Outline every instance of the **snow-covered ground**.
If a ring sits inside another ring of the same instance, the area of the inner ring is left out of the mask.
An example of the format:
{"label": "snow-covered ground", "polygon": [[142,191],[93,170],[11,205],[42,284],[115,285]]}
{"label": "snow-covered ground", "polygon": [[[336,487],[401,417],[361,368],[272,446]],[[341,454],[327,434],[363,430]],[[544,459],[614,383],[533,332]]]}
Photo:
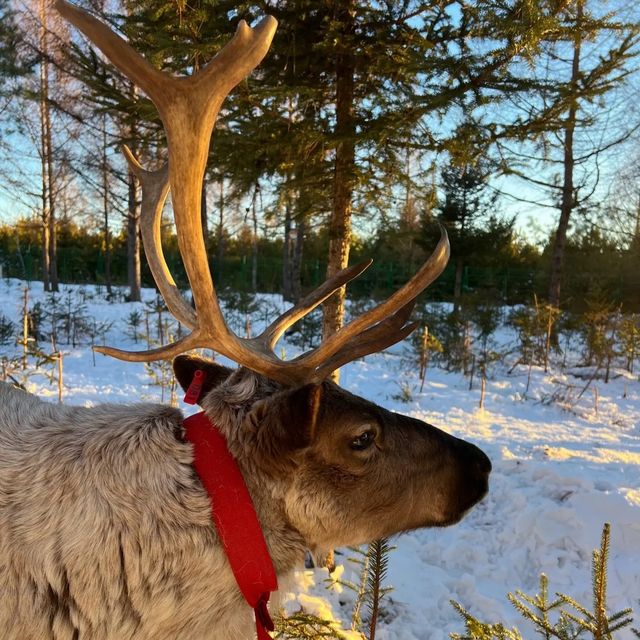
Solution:
{"label": "snow-covered ground", "polygon": [[[527,371],[498,366],[487,384],[484,408],[479,409],[479,385],[469,392],[469,381],[461,375],[430,368],[424,390],[420,393],[417,366],[411,363],[408,345],[399,345],[387,352],[350,364],[342,372],[342,386],[396,411],[417,417],[479,445],[493,460],[490,495],[459,524],[447,529],[424,530],[398,537],[390,562],[389,584],[395,588],[384,604],[385,614],[376,634],[380,640],[438,640],[464,628],[449,601],[454,599],[484,620],[519,626],[527,637],[533,636],[506,599],[507,592],[518,589],[535,594],[542,571],[549,577],[551,591],[561,591],[589,604],[591,596],[591,552],[598,546],[603,523],[610,522],[612,534],[609,568],[609,596],[612,611],[631,606],[640,617],[640,383],[637,377],[617,368],[610,383],[597,380],[591,385],[598,390],[597,412],[592,387],[576,403],[560,402],[568,384],[582,389],[586,381],[553,371],[547,374],[535,369],[526,395]],[[96,355],[95,364],[86,338],[82,346],[59,345],[64,354],[64,403],[130,402],[161,397],[143,366]],[[343,620],[348,629],[351,596],[326,587],[327,570],[301,571],[287,608],[294,611],[300,602],[309,610]],[[107,303],[87,288],[86,315],[114,324],[105,334],[109,344],[141,349],[128,334],[127,318],[136,305],[124,303]],[[19,323],[22,282],[0,281],[0,313]],[[31,391],[57,399],[57,390],[44,375],[31,375],[26,384]],[[41,283],[31,283],[31,300],[44,300]],[[15,354],[17,346],[0,344],[0,354]],[[620,639],[633,638],[630,631],[621,632]],[[253,328],[258,331],[261,319],[256,317]],[[285,344],[288,357],[296,350]],[[144,291],[147,299],[153,298],[153,291]],[[43,370],[53,370],[52,364],[44,364]]]}

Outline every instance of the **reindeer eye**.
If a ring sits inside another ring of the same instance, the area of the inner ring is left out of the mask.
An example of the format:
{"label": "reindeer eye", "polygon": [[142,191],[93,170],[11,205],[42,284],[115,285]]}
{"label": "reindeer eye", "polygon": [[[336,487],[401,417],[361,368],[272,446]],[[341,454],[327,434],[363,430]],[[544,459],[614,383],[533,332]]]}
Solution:
{"label": "reindeer eye", "polygon": [[372,445],[375,439],[375,432],[372,430],[367,430],[357,437],[353,439],[350,443],[350,449],[357,451],[361,451],[365,450]]}

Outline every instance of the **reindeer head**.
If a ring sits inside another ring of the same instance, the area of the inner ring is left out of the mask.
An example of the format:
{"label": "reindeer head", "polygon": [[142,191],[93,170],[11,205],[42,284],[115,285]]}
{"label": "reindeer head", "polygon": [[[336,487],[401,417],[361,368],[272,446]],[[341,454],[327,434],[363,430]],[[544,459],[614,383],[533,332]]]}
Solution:
{"label": "reindeer head", "polygon": [[174,370],[181,385],[186,389],[197,369],[206,373],[201,404],[215,423],[225,434],[230,447],[249,478],[268,479],[269,493],[284,505],[286,520],[301,533],[308,548],[321,549],[365,542],[399,532],[427,526],[444,526],[455,523],[486,494],[491,463],[480,449],[419,420],[391,412],[371,402],[347,392],[331,381],[288,388],[243,368],[235,371],[194,356],[178,356],[174,361]]}
{"label": "reindeer head", "polygon": [[[127,361],[148,361],[178,356],[173,363],[178,380],[187,387],[196,368],[206,369],[208,384],[201,404],[225,434],[231,449],[244,467],[252,466],[271,476],[290,522],[301,532],[308,545],[322,547],[359,542],[418,527],[447,525],[455,522],[486,493],[490,462],[479,449],[418,420],[392,413],[326,381],[329,374],[347,362],[381,350],[407,337],[418,325],[408,321],[418,294],[440,275],[449,258],[449,243],[444,230],[433,254],[410,281],[381,304],[348,323],[317,348],[286,362],[275,356],[274,346],[287,329],[369,266],[370,261],[339,272],[274,321],[258,337],[242,339],[230,330],[223,318],[209,268],[200,222],[201,192],[210,139],[216,116],[227,93],[259,63],[268,50],[277,22],[268,16],[253,30],[241,21],[234,37],[207,66],[189,78],[177,78],[158,71],[99,20],[62,0],[56,1],[58,10],[87,36],[127,76],[145,91],[158,109],[167,137],[169,164],[156,171],[146,171],[126,148],[125,153],[131,169],[141,181],[143,195],[141,228],[145,252],[154,277],[171,313],[192,332],[177,342],[146,352],[128,352],[108,347],[97,347],[98,351]],[[179,246],[192,291],[196,311],[183,299],[168,270],[160,243],[160,217],[169,189],[171,193]],[[223,367],[179,354],[198,347],[210,348],[244,366],[234,373]]]}

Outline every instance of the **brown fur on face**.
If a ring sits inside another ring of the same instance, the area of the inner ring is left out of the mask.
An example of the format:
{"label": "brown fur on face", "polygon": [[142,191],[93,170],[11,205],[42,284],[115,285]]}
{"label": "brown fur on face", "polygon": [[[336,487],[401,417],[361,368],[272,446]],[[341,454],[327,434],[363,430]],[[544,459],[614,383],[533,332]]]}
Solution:
{"label": "brown fur on face", "polygon": [[[235,446],[234,452],[250,473],[267,474],[272,478],[288,521],[299,531],[310,548],[322,548],[362,543],[391,534],[426,526],[444,526],[458,521],[487,491],[491,463],[480,449],[419,420],[388,411],[329,382],[284,390],[247,371],[240,370],[210,392],[202,405],[214,421],[226,416],[228,436]],[[177,357],[175,367],[179,381],[186,387],[193,373],[193,360],[187,368]],[[253,388],[245,404],[233,405],[233,389],[241,389],[244,385]],[[219,380],[217,366],[201,361],[198,368],[212,367],[210,375]]]}

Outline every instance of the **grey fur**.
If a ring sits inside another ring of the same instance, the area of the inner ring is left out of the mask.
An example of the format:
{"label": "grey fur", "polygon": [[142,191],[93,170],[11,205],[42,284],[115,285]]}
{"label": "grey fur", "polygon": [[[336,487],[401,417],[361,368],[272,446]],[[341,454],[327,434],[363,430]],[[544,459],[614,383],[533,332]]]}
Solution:
{"label": "grey fur", "polygon": [[[0,384],[0,636],[6,640],[238,640],[254,638],[252,613],[239,592],[211,522],[209,500],[193,470],[191,447],[182,440],[182,413],[171,408],[147,403],[128,406],[106,404],[91,408],[52,405],[5,384]],[[289,447],[286,429],[304,429],[304,425],[283,425],[296,419],[286,412],[303,391],[280,391],[276,385],[241,369],[207,394],[202,406],[226,436],[251,492],[280,581],[303,562],[304,549],[359,542],[392,532],[456,519],[485,492],[480,489],[451,515],[443,516],[443,489],[425,486],[435,505],[427,515],[421,503],[428,499],[409,469],[389,479],[396,487],[387,487],[384,468],[370,472],[366,464],[331,459],[331,440],[360,421],[387,421],[394,415],[326,383],[314,440]],[[450,472],[438,466],[439,483],[449,483]],[[362,496],[373,491],[377,500],[361,504]]]}

